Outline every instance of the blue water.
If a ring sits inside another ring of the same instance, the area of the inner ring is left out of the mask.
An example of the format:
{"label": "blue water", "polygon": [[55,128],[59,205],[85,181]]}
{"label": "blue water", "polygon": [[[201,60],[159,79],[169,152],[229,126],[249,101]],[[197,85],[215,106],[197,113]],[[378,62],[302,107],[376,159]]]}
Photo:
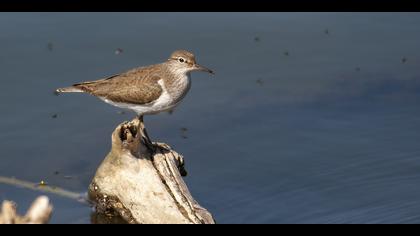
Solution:
{"label": "blue water", "polygon": [[[417,187],[420,180],[420,107],[420,14],[416,13],[0,13],[0,79],[2,91],[0,95],[0,175],[36,182],[43,180],[49,184],[80,193],[85,192],[98,166],[110,149],[110,135],[116,125],[133,117],[132,113],[118,114],[120,110],[87,95],[77,94],[55,97],[52,92],[56,88],[83,81],[98,79],[136,67],[164,61],[175,49],[186,49],[195,53],[198,62],[214,70],[217,76],[195,73],[191,91],[172,115],[165,113],[144,118],[149,132],[154,140],[166,142],[185,157],[188,175],[185,179],[195,199],[213,214],[218,223],[420,223],[420,192]],[[91,208],[72,200],[49,194],[55,208],[51,223],[90,223]],[[23,210],[41,193],[0,184],[0,200],[13,199]],[[183,138],[182,127],[188,128]],[[114,53],[119,47],[123,53]]]}

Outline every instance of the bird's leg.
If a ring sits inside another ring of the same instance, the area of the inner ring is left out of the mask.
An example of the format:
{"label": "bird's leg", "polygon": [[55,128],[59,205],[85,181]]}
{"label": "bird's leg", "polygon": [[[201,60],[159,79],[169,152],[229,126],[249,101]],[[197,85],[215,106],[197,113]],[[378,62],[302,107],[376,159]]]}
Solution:
{"label": "bird's leg", "polygon": [[143,116],[139,116],[139,119],[140,121],[143,125],[143,133],[146,139],[146,143],[147,142],[151,143],[151,140],[144,125],[144,123]]}
{"label": "bird's leg", "polygon": [[146,146],[152,153],[155,152],[154,146],[148,134],[144,124],[143,116],[141,115],[140,114],[139,119],[140,123],[143,124],[142,131],[143,129],[144,139]]}

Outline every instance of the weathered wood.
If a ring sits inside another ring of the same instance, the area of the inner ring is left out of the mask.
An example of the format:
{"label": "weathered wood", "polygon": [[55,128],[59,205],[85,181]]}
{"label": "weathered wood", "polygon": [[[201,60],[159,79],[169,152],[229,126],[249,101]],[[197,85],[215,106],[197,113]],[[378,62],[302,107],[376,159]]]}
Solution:
{"label": "weathered wood", "polygon": [[97,212],[101,214],[100,221],[103,222],[103,215],[118,215],[129,223],[140,223],[151,224],[155,223],[208,224],[216,223],[211,214],[194,200],[181,176],[185,174],[183,157],[164,143],[151,143],[147,135],[142,118],[129,121],[118,126],[112,134],[112,148],[98,169],[89,187],[89,198],[95,203]]}
{"label": "weathered wood", "polygon": [[50,219],[53,207],[49,202],[48,197],[44,196],[39,196],[33,203],[27,212],[25,216],[19,216],[16,211],[16,203],[9,201],[3,201],[0,216],[0,224],[44,224],[48,223],[49,219]]}

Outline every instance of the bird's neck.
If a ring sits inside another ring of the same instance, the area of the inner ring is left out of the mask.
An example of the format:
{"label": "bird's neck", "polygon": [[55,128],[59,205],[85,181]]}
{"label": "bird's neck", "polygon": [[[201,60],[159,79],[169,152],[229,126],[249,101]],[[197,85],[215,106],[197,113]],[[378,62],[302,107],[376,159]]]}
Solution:
{"label": "bird's neck", "polygon": [[175,66],[171,64],[168,64],[166,68],[167,68],[167,72],[170,76],[166,77],[168,78],[168,82],[173,83],[179,83],[181,84],[187,82],[188,79],[189,81],[190,76],[190,72],[187,68]]}
{"label": "bird's neck", "polygon": [[190,89],[191,83],[190,73],[184,70],[176,69],[171,69],[167,72],[171,74],[171,76],[166,77],[165,84],[165,86],[169,94],[171,94],[174,98],[178,99],[182,99],[188,91]]}

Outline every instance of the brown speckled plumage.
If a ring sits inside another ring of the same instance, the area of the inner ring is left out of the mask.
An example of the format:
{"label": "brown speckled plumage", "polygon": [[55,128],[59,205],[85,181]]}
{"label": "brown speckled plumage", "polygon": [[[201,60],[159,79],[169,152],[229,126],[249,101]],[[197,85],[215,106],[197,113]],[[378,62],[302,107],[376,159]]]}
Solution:
{"label": "brown speckled plumage", "polygon": [[81,83],[73,85],[73,87],[81,89],[85,92],[101,98],[105,98],[114,102],[118,102],[136,104],[146,104],[158,99],[162,92],[162,87],[157,83],[161,79],[162,71],[162,66],[152,65],[154,66],[143,67],[134,69],[122,74],[110,77],[109,78],[95,81]]}
{"label": "brown speckled plumage", "polygon": [[190,72],[195,71],[203,71],[213,73],[211,70],[197,64],[193,54],[184,50],[178,50],[173,52],[166,62],[154,65],[133,69],[124,73],[104,79],[93,81],[79,83],[69,87],[55,90],[57,93],[68,92],[84,92],[100,98],[106,102],[118,107],[130,109],[136,111],[138,115],[148,114],[152,114],[171,109],[179,103],[183,99],[190,88]]}

